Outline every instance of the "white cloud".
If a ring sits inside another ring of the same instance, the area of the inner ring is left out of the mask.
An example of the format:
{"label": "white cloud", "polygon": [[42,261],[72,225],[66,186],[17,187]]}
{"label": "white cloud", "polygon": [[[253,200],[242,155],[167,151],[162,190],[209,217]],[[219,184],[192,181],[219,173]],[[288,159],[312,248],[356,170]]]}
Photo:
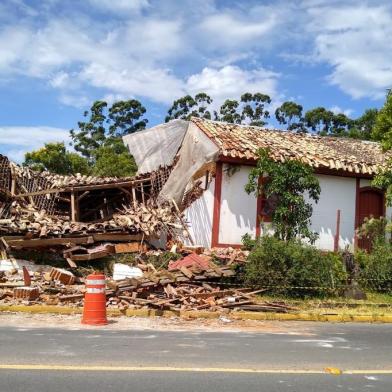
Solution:
{"label": "white cloud", "polygon": [[255,21],[245,18],[241,19],[230,14],[218,13],[205,18],[200,24],[200,29],[207,39],[204,44],[221,48],[223,47],[233,47],[238,48],[239,45],[244,44],[247,46],[254,45],[257,40],[270,31],[276,26],[277,22],[276,16],[272,13]]}
{"label": "white cloud", "polygon": [[0,126],[0,139],[1,153],[10,157],[9,158],[18,162],[22,161],[26,152],[42,147],[45,143],[54,142],[63,142],[67,145],[69,144],[70,140],[69,130],[61,128],[42,126],[33,127],[27,126]]}
{"label": "white cloud", "polygon": [[308,11],[313,21],[310,25],[310,32],[315,34],[315,48],[317,58],[330,64],[333,70],[328,79],[331,83],[338,86],[344,91],[355,98],[369,97],[378,98],[385,96],[385,88],[392,86],[392,52],[391,48],[392,36],[392,12],[391,7],[363,5],[354,6],[338,6],[310,8]]}
{"label": "white cloud", "polygon": [[352,109],[343,109],[340,107],[336,105],[333,106],[328,109],[334,113],[334,114],[338,114],[342,113],[349,117],[353,114],[354,110]]}
{"label": "white cloud", "polygon": [[239,99],[240,95],[245,92],[249,92],[253,93],[260,92],[267,94],[273,97],[277,95],[277,80],[280,74],[261,68],[254,70],[246,70],[236,66],[226,66],[220,69],[212,68],[204,68],[200,73],[190,76],[186,83],[186,91],[192,93],[205,92],[214,98],[215,104],[220,105],[226,99]]}

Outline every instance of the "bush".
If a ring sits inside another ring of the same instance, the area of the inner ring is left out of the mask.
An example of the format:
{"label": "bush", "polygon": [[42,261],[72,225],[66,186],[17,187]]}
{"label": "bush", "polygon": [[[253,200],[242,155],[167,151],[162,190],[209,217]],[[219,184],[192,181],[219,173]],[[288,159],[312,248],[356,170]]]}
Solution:
{"label": "bush", "polygon": [[245,268],[244,279],[246,284],[258,287],[268,287],[273,294],[286,294],[292,296],[323,296],[335,294],[340,286],[345,284],[347,276],[340,256],[331,252],[322,252],[314,247],[306,245],[294,240],[286,242],[270,236],[261,237],[249,254],[248,261]]}
{"label": "bush", "polygon": [[360,266],[361,267],[360,280],[361,285],[369,290],[387,293],[392,293],[392,245],[384,241],[376,241],[373,245],[372,253],[358,252],[356,255],[356,259]]}

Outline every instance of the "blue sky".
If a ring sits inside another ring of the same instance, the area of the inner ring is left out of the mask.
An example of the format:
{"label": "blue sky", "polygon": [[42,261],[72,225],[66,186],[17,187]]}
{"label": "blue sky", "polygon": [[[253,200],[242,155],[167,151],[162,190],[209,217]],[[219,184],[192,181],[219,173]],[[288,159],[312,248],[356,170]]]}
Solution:
{"label": "blue sky", "polygon": [[67,0],[1,0],[0,6],[0,152],[20,162],[25,152],[41,146],[48,141],[69,141],[68,130],[76,125],[83,112],[96,98],[111,101],[136,97],[146,106],[150,126],[160,123],[174,98],[203,91],[209,93],[218,105],[226,98],[238,98],[244,91],[268,93],[273,100],[271,110],[286,100],[295,100],[307,109],[322,106],[357,117],[367,108],[382,106],[386,88],[392,86],[392,1],[330,0],[221,1],[215,0]]}

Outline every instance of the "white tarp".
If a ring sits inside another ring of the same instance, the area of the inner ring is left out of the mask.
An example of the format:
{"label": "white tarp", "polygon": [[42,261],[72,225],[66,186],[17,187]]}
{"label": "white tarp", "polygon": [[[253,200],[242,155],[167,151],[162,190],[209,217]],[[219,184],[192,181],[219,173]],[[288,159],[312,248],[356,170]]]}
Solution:
{"label": "white tarp", "polygon": [[138,169],[138,174],[148,173],[158,169],[161,166],[166,166],[172,164],[173,160],[177,153],[181,145],[188,127],[189,122],[184,120],[174,120],[167,123],[161,124],[149,129],[124,136],[123,141],[135,159]]}
{"label": "white tarp", "polygon": [[192,176],[206,164],[211,162],[216,161],[219,152],[219,148],[194,124],[191,122],[179,151],[179,159],[172,171],[167,181],[160,192],[159,198],[161,201],[174,199],[178,205],[181,203],[185,191],[192,186]]}

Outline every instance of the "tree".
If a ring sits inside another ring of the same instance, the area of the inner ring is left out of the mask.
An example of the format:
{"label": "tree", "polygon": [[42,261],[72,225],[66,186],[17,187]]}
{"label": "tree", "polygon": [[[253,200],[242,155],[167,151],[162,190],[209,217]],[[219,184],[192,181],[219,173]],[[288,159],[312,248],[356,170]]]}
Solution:
{"label": "tree", "polygon": [[306,112],[304,117],[306,126],[312,129],[312,131],[316,132],[321,135],[326,135],[330,132],[334,115],[333,112],[326,109],[322,107],[317,107]]}
{"label": "tree", "polygon": [[205,93],[199,93],[194,96],[187,95],[174,101],[165,118],[165,122],[175,119],[181,119],[188,120],[192,117],[199,117],[207,119],[211,119],[211,113],[209,109],[209,105],[211,105],[213,101],[210,96]]}
{"label": "tree", "polygon": [[93,163],[94,159],[94,152],[99,148],[106,145],[113,138],[120,138],[121,136],[145,129],[148,119],[142,118],[146,111],[139,101],[133,100],[119,101],[115,103],[107,110],[108,104],[104,101],[95,101],[89,111],[84,112],[85,121],[78,122],[78,130],[72,129],[70,132],[75,150],[79,152]]}
{"label": "tree", "polygon": [[[377,114],[375,125],[372,132],[372,138],[381,141],[384,150],[392,150],[392,93],[389,89],[384,105]],[[387,201],[388,205],[392,205],[392,160],[389,160],[387,167],[378,174],[373,181],[373,185],[386,190]]]}
{"label": "tree", "polygon": [[219,115],[216,111],[215,114],[215,118],[217,121],[221,121],[236,124],[241,124],[241,114],[238,109],[239,109],[239,102],[235,100],[231,100],[227,99],[221,106],[219,110]]}
{"label": "tree", "polygon": [[139,101],[132,99],[133,100],[121,101],[116,102],[109,108],[108,121],[112,121],[109,127],[109,136],[122,136],[136,132],[145,129],[148,122],[148,120],[141,117],[145,114],[146,110]]}
{"label": "tree", "polygon": [[237,124],[243,124],[255,126],[263,126],[267,124],[267,122],[263,120],[269,118],[269,112],[265,108],[266,104],[270,104],[271,100],[269,96],[261,93],[257,93],[253,94],[249,93],[244,93],[241,97],[241,101],[227,99],[222,105],[219,110],[219,112],[215,112],[215,120],[220,121]]}
{"label": "tree", "polygon": [[354,125],[354,121],[349,118],[343,113],[336,113],[338,114],[333,114],[331,127],[330,130],[330,135],[333,136],[348,136],[350,130],[353,126]]}
{"label": "tree", "polygon": [[38,150],[26,153],[23,165],[28,166],[34,170],[43,171],[49,171],[54,173],[66,175],[78,173],[85,174],[89,174],[91,170],[88,161],[77,153],[69,152],[66,149],[64,143],[46,143],[45,146]]}
{"label": "tree", "polygon": [[117,139],[111,143],[100,147],[94,154],[95,160],[95,164],[93,168],[93,174],[99,176],[107,176],[126,177],[135,175],[137,170],[137,166],[133,157],[128,151],[128,150],[121,140]]}
{"label": "tree", "polygon": [[[250,171],[249,180],[245,187],[247,193],[254,193],[258,195],[262,193],[264,198],[268,198],[272,197],[276,200],[275,207],[271,214],[275,237],[288,241],[298,237],[307,238],[313,242],[316,238],[316,234],[311,231],[309,227],[313,209],[311,204],[305,200],[304,194],[308,194],[310,200],[318,202],[320,193],[320,186],[318,180],[310,166],[295,160],[288,160],[284,162],[276,162],[271,158],[268,149],[260,149],[258,152],[259,158],[257,162],[257,166]],[[259,177],[267,177],[267,181],[259,182]]]}
{"label": "tree", "polygon": [[372,108],[374,109],[368,109],[358,118],[353,121],[353,125],[349,132],[349,137],[366,140],[373,140],[372,132],[375,125],[376,120],[378,112],[378,109]]}
{"label": "tree", "polygon": [[241,122],[247,124],[254,126],[258,126],[262,127],[268,123],[262,119],[270,118],[269,112],[265,108],[265,104],[271,104],[271,99],[268,95],[259,93],[252,94],[250,93],[246,93],[241,96],[241,101],[243,104],[241,116]]}
{"label": "tree", "polygon": [[287,129],[290,130],[304,131],[304,126],[303,122],[304,120],[302,116],[303,107],[295,102],[289,101],[285,101],[281,106],[277,108],[275,112],[275,116],[278,122],[283,125],[287,125]]}
{"label": "tree", "polygon": [[386,97],[386,100],[383,107],[380,110],[377,115],[372,133],[372,139],[381,141],[382,145],[385,150],[390,150],[392,147],[392,91],[389,90]]}

